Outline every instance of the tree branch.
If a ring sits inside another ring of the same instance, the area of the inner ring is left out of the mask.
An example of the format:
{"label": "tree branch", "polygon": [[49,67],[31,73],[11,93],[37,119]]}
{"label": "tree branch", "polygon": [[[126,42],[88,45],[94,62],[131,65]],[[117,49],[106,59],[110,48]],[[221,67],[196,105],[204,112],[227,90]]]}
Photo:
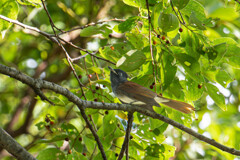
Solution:
{"label": "tree branch", "polygon": [[56,42],[56,39],[52,37],[52,35],[42,31],[39,29],[38,28],[26,25],[16,20],[11,19],[6,17],[2,15],[0,15],[0,19],[2,19],[9,22],[17,25],[22,27],[22,28],[31,30],[36,32],[40,34],[53,41],[54,42]]}
{"label": "tree branch", "polygon": [[[151,20],[150,13],[148,0],[146,0],[146,4],[148,12],[148,16],[149,28],[149,40],[150,52],[152,61],[153,71],[154,81],[156,84],[156,80],[155,65],[155,59],[153,54],[152,45],[151,40],[152,42],[151,33],[151,23],[152,25]],[[156,91],[156,88],[155,89]]]}
{"label": "tree branch", "polygon": [[128,123],[127,127],[124,141],[122,145],[122,147],[120,153],[118,157],[118,160],[121,160],[124,154],[124,151],[126,151],[126,160],[130,159],[128,157],[128,147],[130,136],[131,129],[133,120],[133,113],[135,112],[129,112],[128,115]]}
{"label": "tree branch", "polygon": [[[85,101],[81,99],[65,88],[64,88],[59,85],[44,80],[38,79],[34,79],[26,75],[15,69],[8,67],[4,65],[0,64],[0,73],[7,75],[24,83],[32,87],[37,87],[36,85],[38,82],[38,86],[42,89],[48,89],[64,96],[70,101],[77,105],[80,108],[91,108],[95,109],[114,110],[120,110],[130,112],[134,112],[135,111],[147,116],[151,117],[155,119],[158,119],[175,127],[199,139],[200,140],[205,142],[220,149],[220,150],[236,155],[240,156],[240,151],[233,148],[228,147],[217,142],[213,139],[208,138],[183,125],[175,121],[164,116],[148,110],[137,106],[133,106],[129,104],[104,103],[100,102]],[[94,131],[93,134],[95,133]]]}
{"label": "tree branch", "polygon": [[37,160],[28,152],[14,139],[4,130],[1,127],[0,129],[0,145],[3,149],[4,148],[15,157],[19,160]]}
{"label": "tree branch", "polygon": [[[9,22],[19,26],[25,29],[29,29],[30,30],[38,33],[44,36],[50,40],[58,44],[58,42],[55,35],[50,34],[42,31],[39,29],[35,27],[30,26],[22,23],[16,20],[11,19],[6,17],[2,15],[0,15],[0,19],[2,19]],[[95,53],[92,53],[86,50],[87,49],[83,49],[80,47],[75,45],[71,42],[66,41],[63,39],[59,37],[58,37],[60,40],[70,45],[75,48],[85,52],[88,53],[83,56],[84,57],[88,55],[93,56],[98,59],[108,62],[115,65],[115,63],[106,59],[103,58],[95,55]],[[74,28],[71,30],[65,32],[64,30],[61,34],[73,31],[79,29],[88,27],[94,25],[99,24],[110,21],[123,21],[125,20],[117,19],[112,19],[110,20],[102,21],[95,23],[83,26],[84,27],[78,27]],[[81,56],[76,58],[71,58],[72,62],[76,61],[82,58]]]}

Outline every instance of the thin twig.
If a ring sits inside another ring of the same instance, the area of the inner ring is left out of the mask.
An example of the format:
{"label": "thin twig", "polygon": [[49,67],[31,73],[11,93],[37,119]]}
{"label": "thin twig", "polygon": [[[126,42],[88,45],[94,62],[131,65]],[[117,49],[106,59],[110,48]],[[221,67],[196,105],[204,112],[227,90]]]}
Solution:
{"label": "thin twig", "polygon": [[[59,36],[57,35],[55,30],[54,28],[54,24],[48,11],[43,0],[41,0],[42,2],[43,7],[47,14],[51,25],[54,33],[57,39],[58,45],[62,48],[64,52],[68,62],[71,67],[75,77],[77,78],[79,84],[82,91],[82,93],[86,100],[86,97],[82,87],[83,86],[79,78],[78,77],[76,72],[72,64],[71,58],[64,47],[63,46],[59,40]],[[83,107],[78,105],[79,110],[80,108],[81,114],[92,133],[95,138],[96,141],[98,145],[99,149],[101,152],[102,156],[104,160],[107,159],[104,150],[103,146],[95,130],[88,119],[84,109]]]}
{"label": "thin twig", "polygon": [[64,31],[58,35],[68,33],[73,31],[86,28],[90,26],[94,26],[98,24],[107,23],[105,22],[110,22],[114,21],[121,22],[126,21],[124,19],[120,19],[114,18],[115,19],[110,19],[97,22],[94,23],[94,22],[87,24],[86,25],[73,28],[67,31]]}
{"label": "thin twig", "polygon": [[[10,23],[12,23],[21,27],[25,29],[27,29],[38,33],[44,36],[50,40],[56,43],[58,43],[57,39],[56,41],[56,36],[40,30],[41,29],[24,24],[16,20],[11,19],[6,17],[2,15],[0,15],[0,19],[2,19],[9,22]],[[96,52],[92,53],[87,50],[75,45],[71,42],[69,42],[65,40],[60,37],[57,38],[64,42],[70,45],[75,48],[87,53],[87,54],[80,56],[76,58],[71,58],[71,61],[74,62],[82,58],[88,56],[86,55],[90,55],[107,62],[115,65],[115,63],[111,61],[95,55],[95,54],[99,52]]]}
{"label": "thin twig", "polygon": [[[96,150],[96,143],[93,150],[93,151],[89,159],[90,160],[94,159],[93,158],[93,156]],[[93,124],[94,127],[96,132],[98,131],[96,126],[93,120],[92,116],[90,116],[90,119]]]}
{"label": "thin twig", "polygon": [[156,84],[156,80],[155,67],[154,69],[155,65],[155,60],[152,49],[151,36],[151,23],[152,25],[151,20],[150,13],[148,0],[146,0],[146,2],[148,13],[149,28],[149,43],[151,56],[152,60],[153,70],[154,81]]}
{"label": "thin twig", "polygon": [[16,20],[11,19],[6,17],[2,15],[0,15],[0,19],[2,19],[9,22],[10,23],[12,23],[21,27],[25,29],[31,30],[40,34],[53,41],[53,42],[57,42],[55,38],[52,37],[52,35],[42,31],[39,29],[38,28],[26,25]]}
{"label": "thin twig", "polygon": [[126,154],[126,160],[127,160],[129,159],[128,154],[128,149],[129,145],[128,147],[130,136],[130,134],[132,126],[133,118],[133,113],[135,112],[129,112],[128,115],[128,123],[127,127],[124,141],[122,145],[122,147],[120,153],[118,157],[118,160],[121,160],[123,157],[125,151]]}
{"label": "thin twig", "polygon": [[178,8],[178,12],[180,15],[183,23],[181,24],[185,25],[186,23],[182,15],[180,10]]}
{"label": "thin twig", "polygon": [[74,140],[73,145],[72,143],[71,150],[73,148],[76,142],[77,138],[81,135],[84,130],[85,130],[86,126],[83,127],[83,128],[79,133]]}
{"label": "thin twig", "polygon": [[[80,108],[83,110],[85,108],[101,109],[108,110],[120,110],[128,112],[133,112],[135,111],[147,116],[157,119],[158,119],[175,127],[197,138],[198,139],[218,148],[219,149],[234,155],[240,156],[240,150],[237,150],[233,148],[228,147],[217,142],[213,139],[211,139],[202,135],[191,129],[169,118],[162,115],[148,110],[141,107],[135,106],[128,104],[105,103],[99,102],[86,101],[81,99],[65,88],[62,87],[54,83],[39,79],[39,80],[30,77],[15,69],[8,67],[4,65],[0,64],[0,73],[7,75],[15,79],[20,81],[25,84],[29,86],[35,87],[39,86],[42,89],[47,89],[53,91],[62,95],[66,97],[69,101],[74,103],[75,104]],[[89,129],[91,126],[92,130],[94,128],[90,125],[89,124]],[[85,118],[87,118],[86,113],[85,115],[84,119]],[[96,132],[92,133],[96,135]],[[37,85],[35,84],[40,83]]]}
{"label": "thin twig", "polygon": [[173,0],[170,0],[170,2],[172,9],[177,17],[179,21],[181,24],[186,24],[182,22],[179,17],[175,9],[174,8],[172,1]]}
{"label": "thin twig", "polygon": [[82,87],[85,86],[81,83],[80,79],[79,79],[74,67],[73,67],[71,58],[66,50],[63,46],[61,42],[59,41],[59,37],[56,32],[54,28],[55,26],[53,21],[51,17],[49,12],[48,11],[46,6],[43,0],[41,0],[42,2],[43,7],[45,11],[46,12],[48,17],[53,31],[55,36],[56,36],[57,44],[61,47],[64,52],[69,65],[71,68],[75,77],[77,80],[80,86],[82,94],[85,98],[86,100],[86,97],[84,91]]}
{"label": "thin twig", "polygon": [[76,45],[71,42],[69,42],[59,37],[60,40],[70,45],[75,48],[80,50],[86,52],[87,54],[79,56],[80,57],[75,58],[71,58],[71,61],[74,62],[83,58],[87,56],[88,55],[90,55],[98,59],[100,59],[107,62],[115,65],[115,63],[110,61],[111,60],[108,60],[98,56],[96,56],[96,52],[97,53],[99,52],[97,51],[93,53],[92,53],[87,50],[80,47]]}

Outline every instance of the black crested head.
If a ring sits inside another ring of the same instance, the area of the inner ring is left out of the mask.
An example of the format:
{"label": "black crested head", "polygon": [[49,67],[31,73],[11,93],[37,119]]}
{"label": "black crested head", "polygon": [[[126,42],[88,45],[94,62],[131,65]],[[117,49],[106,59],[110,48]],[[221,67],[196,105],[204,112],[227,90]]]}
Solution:
{"label": "black crested head", "polygon": [[123,71],[120,69],[114,69],[109,66],[108,67],[110,70],[110,76],[111,84],[113,92],[115,92],[115,90],[119,85],[120,84],[129,80],[127,80],[128,76],[127,73]]}

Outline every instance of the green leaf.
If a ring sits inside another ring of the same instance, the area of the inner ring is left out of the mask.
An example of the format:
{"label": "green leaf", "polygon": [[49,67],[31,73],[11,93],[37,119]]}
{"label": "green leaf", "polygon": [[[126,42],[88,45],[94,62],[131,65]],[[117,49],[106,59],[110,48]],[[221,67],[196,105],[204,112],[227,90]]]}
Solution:
{"label": "green leaf", "polygon": [[141,34],[139,34],[139,31],[135,30],[130,33],[126,33],[126,36],[128,40],[135,48],[140,50],[141,49],[144,47],[144,41],[146,38]]}
{"label": "green leaf", "polygon": [[200,72],[200,65],[197,60],[190,56],[186,54],[176,54],[174,55],[177,60],[178,60],[185,70],[189,75],[192,79],[199,83],[202,83],[203,82],[203,78],[199,72]]}
{"label": "green leaf", "polygon": [[[150,118],[152,117],[149,118],[150,122],[150,126],[152,130],[156,129],[157,128],[161,128],[161,126],[166,122],[159,121],[158,119]],[[162,116],[167,116],[165,110],[166,109],[161,108],[163,110],[158,114],[164,115]],[[163,131],[162,129],[161,133],[162,133],[166,130]]]}
{"label": "green leaf", "polygon": [[[224,52],[224,45],[222,44],[222,46],[219,46],[215,49],[224,55],[224,62],[225,62],[236,68],[240,68],[240,51],[239,53],[240,47],[236,41],[231,38],[227,37],[223,37],[221,38],[216,39],[212,42],[215,44],[225,43],[226,43],[226,52]],[[221,55],[219,58],[220,59]]]}
{"label": "green leaf", "polygon": [[216,68],[205,68],[202,73],[209,81],[214,82],[216,81],[216,75],[218,71]]}
{"label": "green leaf", "polygon": [[95,83],[101,84],[107,86],[111,86],[111,83],[109,79],[100,79],[96,81],[95,80],[93,84],[97,84]]}
{"label": "green leaf", "polygon": [[104,136],[107,136],[113,132],[114,132],[114,131],[117,126],[116,122],[117,122],[116,118],[114,116],[114,111],[109,111],[108,115],[105,115],[103,119],[103,128]]}
{"label": "green leaf", "polygon": [[210,12],[209,17],[215,18],[219,18],[224,21],[232,21],[239,17],[239,13],[235,11],[236,10],[232,7],[221,7],[215,10],[211,13]]}
{"label": "green leaf", "polygon": [[171,43],[176,46],[178,45],[178,42],[177,42],[180,38],[180,34],[178,32],[175,37],[172,39]]}
{"label": "green leaf", "polygon": [[153,82],[154,81],[153,74],[148,74],[144,75],[138,76],[131,80],[131,81],[139,84],[143,86],[147,86],[146,87],[150,86]]}
{"label": "green leaf", "polygon": [[83,145],[82,142],[78,140],[79,137],[76,138],[78,139],[72,139],[70,142],[70,146],[74,146],[73,147],[75,150],[76,151],[80,153],[82,153],[84,147],[84,143]]}
{"label": "green leaf", "polygon": [[240,68],[240,55],[236,56],[233,56],[229,57],[227,61],[228,63],[229,64],[234,67],[236,68]]}
{"label": "green leaf", "polygon": [[233,39],[229,37],[220,37],[222,38],[218,38],[213,41],[213,44],[217,46],[217,45],[222,43],[226,43],[227,50],[226,51],[225,55],[226,57],[230,57],[238,55],[240,55],[239,51],[240,49],[240,47],[238,43]]}
{"label": "green leaf", "polygon": [[45,128],[46,123],[44,122],[40,122],[34,125],[38,128],[38,130],[44,129],[42,128]]}
{"label": "green leaf", "polygon": [[200,54],[199,50],[200,52],[202,48],[201,42],[200,44],[199,36],[192,32],[191,32],[187,31],[189,32],[184,32],[181,34],[182,44],[180,44],[182,48],[179,49],[179,47],[171,47],[172,49],[174,48],[174,53],[181,53],[181,52],[177,51],[181,49],[183,50],[182,53],[186,52],[187,52],[187,54],[191,56],[197,60],[200,58]]}
{"label": "green leaf", "polygon": [[222,85],[222,86],[226,88],[229,83],[233,81],[233,80],[227,72],[222,70],[218,70],[220,71],[216,74],[216,81]]}
{"label": "green leaf", "polygon": [[121,55],[117,50],[113,50],[109,47],[104,47],[104,49],[102,48],[99,49],[99,51],[102,57],[111,61],[115,62],[119,61],[118,60],[121,56]]}
{"label": "green leaf", "polygon": [[154,29],[155,28],[159,27],[158,26],[158,19],[163,8],[163,2],[159,2],[161,3],[155,5],[152,12],[151,19]]}
{"label": "green leaf", "polygon": [[144,54],[143,53],[143,52],[136,50],[132,50],[126,53],[126,55],[119,59],[116,65],[116,67],[117,67],[127,72],[130,72],[135,70],[141,66],[146,60],[146,58]]}
{"label": "green leaf", "polygon": [[102,71],[99,67],[93,66],[89,68],[88,68],[91,72],[89,73],[94,72],[98,74],[101,74],[102,72]]}
{"label": "green leaf", "polygon": [[198,85],[201,85],[195,81],[194,81],[189,77],[187,76],[185,81],[182,82],[186,82],[183,85],[184,90],[183,90],[185,94],[185,99],[189,101],[195,101],[197,100],[202,96],[203,92],[203,88],[198,88]]}
{"label": "green leaf", "polygon": [[[0,15],[2,15],[8,18],[15,20],[17,19],[18,11],[18,5],[15,0],[1,0],[0,3]],[[4,20],[0,19],[0,31],[3,31],[9,28],[12,24]]]}
{"label": "green leaf", "polygon": [[30,5],[36,7],[40,7],[41,5],[40,4],[42,3],[41,0],[17,0],[18,3],[22,5]]}
{"label": "green leaf", "polygon": [[136,147],[136,149],[143,151],[144,151],[143,145],[138,141],[134,139],[130,141],[129,140],[129,145]]}
{"label": "green leaf", "polygon": [[191,127],[192,121],[191,115],[189,114],[185,114],[176,110],[172,109],[168,107],[166,107],[166,108],[168,112],[168,117],[173,120],[182,124],[188,127]]}
{"label": "green leaf", "polygon": [[196,16],[195,12],[192,12],[189,18],[189,24],[194,27],[201,30],[205,30],[206,29],[203,25],[203,22],[199,20]]}
{"label": "green leaf", "polygon": [[77,129],[74,125],[70,124],[65,124],[64,122],[61,126],[62,130],[64,130],[67,134],[71,136],[74,135],[74,136],[77,135],[79,134],[77,133],[79,133]]}
{"label": "green leaf", "polygon": [[69,136],[66,134],[59,134],[61,135],[57,135],[53,137],[54,138],[47,140],[49,139],[41,139],[36,141],[35,143],[49,143],[63,140]]}
{"label": "green leaf", "polygon": [[115,31],[119,33],[123,33],[129,31],[131,31],[137,24],[137,20],[140,18],[137,16],[133,16],[135,17],[131,17],[126,20],[127,21],[121,22],[118,26],[117,24],[114,28],[114,32]]}
{"label": "green leaf", "polygon": [[90,26],[86,28],[85,28],[80,32],[80,36],[84,37],[88,37],[98,34],[102,34],[105,38],[109,36],[110,33],[112,33],[112,30],[109,29],[109,25],[106,24],[99,27],[100,26]]}
{"label": "green leaf", "polygon": [[217,63],[223,58],[227,51],[227,47],[226,43],[221,43],[219,44],[218,44],[214,46],[213,45],[213,50],[208,53],[206,54],[208,54],[208,58],[212,60]]}
{"label": "green leaf", "polygon": [[83,136],[83,141],[86,147],[88,152],[92,153],[94,149],[95,145],[95,143],[94,139],[88,138],[87,136]]}
{"label": "green leaf", "polygon": [[152,144],[146,148],[146,153],[147,159],[151,157],[159,158],[161,160],[169,160],[170,157],[174,156],[175,151],[175,147],[173,146],[172,146],[165,144]]}
{"label": "green leaf", "polygon": [[174,6],[176,6],[180,11],[182,9],[188,4],[189,0],[172,0]]}
{"label": "green leaf", "polygon": [[182,99],[184,98],[184,92],[183,94],[181,83],[180,85],[179,80],[176,76],[170,85],[166,91],[165,89],[164,96],[166,96],[171,98]]}
{"label": "green leaf", "polygon": [[162,89],[163,91],[171,84],[174,78],[177,71],[177,67],[174,65],[173,64],[174,59],[173,56],[172,56],[168,54],[163,54],[162,58],[162,62],[163,66],[161,68],[161,73]]}
{"label": "green leaf", "polygon": [[191,0],[187,5],[187,6],[180,11],[184,14],[185,14],[190,17],[190,16],[192,13],[193,12],[195,13],[196,17],[198,20],[203,21],[207,19],[205,14],[205,10],[203,6],[198,2],[195,0]]}
{"label": "green leaf", "polygon": [[175,15],[170,13],[170,14],[161,13],[158,20],[158,26],[165,32],[173,31],[174,30],[178,28],[179,26],[179,22],[176,16]]}
{"label": "green leaf", "polygon": [[221,93],[220,93],[219,89],[215,86],[209,83],[207,83],[205,84],[207,92],[209,95],[220,108],[224,111],[228,110],[227,109],[226,105],[225,104],[225,98],[223,94]]}
{"label": "green leaf", "polygon": [[142,0],[134,0],[136,1],[132,0],[123,0],[124,3],[130,6],[137,7],[141,6],[140,5],[140,1]]}
{"label": "green leaf", "polygon": [[36,158],[36,159],[41,160],[54,160],[58,159],[62,160],[60,159],[65,159],[65,154],[63,152],[56,148],[47,148],[47,149],[40,151],[37,157]]}

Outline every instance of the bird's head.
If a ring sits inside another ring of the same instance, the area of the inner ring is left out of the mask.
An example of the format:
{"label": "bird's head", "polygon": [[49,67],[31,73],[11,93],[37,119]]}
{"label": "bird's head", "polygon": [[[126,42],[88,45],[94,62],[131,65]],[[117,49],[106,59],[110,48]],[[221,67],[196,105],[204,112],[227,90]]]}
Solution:
{"label": "bird's head", "polygon": [[113,69],[112,67],[108,66],[108,67],[110,70],[110,78],[112,85],[114,84],[119,85],[121,83],[128,81],[127,79],[128,77],[127,73],[123,71],[120,69]]}

